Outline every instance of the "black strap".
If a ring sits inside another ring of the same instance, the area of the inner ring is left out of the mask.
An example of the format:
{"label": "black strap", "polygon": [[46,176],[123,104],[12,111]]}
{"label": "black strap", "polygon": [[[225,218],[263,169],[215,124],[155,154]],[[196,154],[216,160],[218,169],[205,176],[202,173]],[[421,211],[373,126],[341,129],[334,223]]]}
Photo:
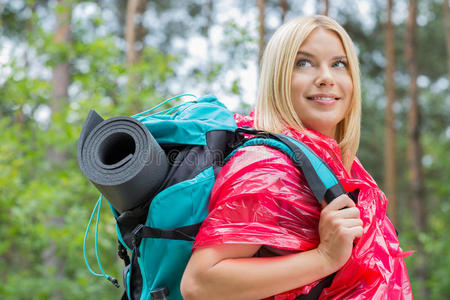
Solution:
{"label": "black strap", "polygon": [[126,289],[122,295],[121,300],[129,300],[127,293]]}
{"label": "black strap", "polygon": [[262,134],[269,134],[269,132],[261,130],[259,130],[249,126],[240,126],[242,127],[238,127],[235,131],[238,135],[242,133],[245,134],[255,135]]}
{"label": "black strap", "polygon": [[[301,148],[294,143],[285,135],[267,132],[248,127],[240,127],[235,132],[255,135],[255,138],[271,138],[279,141],[283,143],[291,150],[294,155],[293,163],[303,174],[307,182],[315,197],[319,203],[324,199],[329,203],[337,197],[345,193],[344,189],[332,170],[331,170],[326,162],[325,162],[313,152],[312,152],[323,164],[337,180],[337,184],[331,188],[327,189],[318,175],[315,169]],[[300,141],[297,142],[309,149],[310,148]],[[281,148],[273,147],[274,148],[283,152]]]}
{"label": "black strap", "polygon": [[129,271],[131,264],[128,264],[123,270],[122,275],[123,279],[123,283],[125,288],[121,298],[121,300],[128,300],[127,287],[127,275]]}
{"label": "black strap", "polygon": [[118,255],[124,262],[125,266],[128,266],[130,263],[130,259],[127,252],[126,248],[124,247],[120,241],[118,241]]}
{"label": "black strap", "polygon": [[141,226],[135,233],[136,237],[141,238],[158,238],[169,239],[190,241],[194,241],[195,237],[199,230],[202,223],[198,223],[191,225],[185,226],[172,229],[162,229],[151,227],[145,226]]}
{"label": "black strap", "polygon": [[340,195],[345,194],[345,191],[340,183],[329,188],[326,192],[324,196],[327,203],[329,203]]}
{"label": "black strap", "polygon": [[321,281],[307,294],[302,294],[295,298],[295,300],[314,300],[319,299],[320,293],[321,295],[322,290],[330,286],[336,274],[337,273],[333,273]]}

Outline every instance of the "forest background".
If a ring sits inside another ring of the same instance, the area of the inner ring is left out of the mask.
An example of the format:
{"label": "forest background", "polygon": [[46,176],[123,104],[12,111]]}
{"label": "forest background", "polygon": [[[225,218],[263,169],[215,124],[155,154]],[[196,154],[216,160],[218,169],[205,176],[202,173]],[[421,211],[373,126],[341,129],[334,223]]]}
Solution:
{"label": "forest background", "polygon": [[[388,214],[398,230],[402,249],[417,251],[406,259],[415,299],[450,299],[450,232],[448,228],[450,216],[450,155],[450,20],[447,0],[309,0],[301,1],[287,0],[223,1],[201,0],[114,0],[84,1],[0,0],[0,283],[0,299],[119,299],[121,292],[104,279],[91,276],[83,262],[83,236],[98,192],[79,170],[76,158],[77,140],[88,111],[93,108],[106,118],[137,113],[177,94],[192,93],[199,95],[213,93],[235,112],[249,113],[255,100],[258,64],[263,46],[275,29],[285,20],[302,15],[326,14],[334,18],[347,30],[357,46],[362,72],[363,98],[362,138],[358,157],[390,198]],[[121,278],[122,263],[117,258],[114,219],[105,206],[100,227],[99,249],[103,268],[114,277]],[[95,263],[94,242],[89,238],[88,259]]]}

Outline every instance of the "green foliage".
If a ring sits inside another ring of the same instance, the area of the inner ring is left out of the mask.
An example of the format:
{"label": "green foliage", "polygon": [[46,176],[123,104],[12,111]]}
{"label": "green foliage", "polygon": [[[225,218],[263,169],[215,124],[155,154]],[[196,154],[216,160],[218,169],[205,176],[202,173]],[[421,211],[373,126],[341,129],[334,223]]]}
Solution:
{"label": "green foliage", "polygon": [[439,77],[444,76],[449,72],[445,63],[444,63],[446,55],[446,39],[444,30],[444,22],[442,5],[442,1],[432,1],[427,6],[423,1],[419,7],[421,18],[418,20],[423,20],[424,25],[418,28],[418,51],[420,55],[418,55],[418,67],[422,74],[433,80],[439,79]]}
{"label": "green foliage", "polygon": [[[84,232],[92,209],[98,196],[98,192],[79,170],[76,157],[77,141],[85,118],[90,108],[94,108],[105,117],[134,114],[138,111],[152,106],[167,95],[166,81],[175,75],[171,65],[176,61],[176,57],[164,54],[152,48],[145,48],[140,61],[129,69],[124,66],[124,54],[117,45],[117,38],[110,34],[86,37],[86,29],[73,24],[73,39],[71,44],[53,44],[53,35],[40,28],[37,22],[33,31],[37,34],[23,43],[16,42],[15,46],[24,50],[33,60],[24,63],[23,57],[13,57],[7,66],[11,69],[10,75],[1,81],[0,126],[2,137],[0,163],[0,238],[0,270],[9,270],[0,274],[0,295],[2,299],[49,299],[60,296],[66,299],[90,299],[94,294],[96,299],[109,299],[118,298],[122,291],[113,287],[107,280],[90,275],[83,262],[83,244]],[[117,243],[114,220],[109,208],[104,204],[99,233],[99,252],[105,272],[121,280],[121,265],[116,255]],[[64,61],[71,61],[71,83],[69,89],[69,99],[64,99],[60,110],[52,110],[52,83],[45,74],[51,73],[53,67]],[[92,229],[88,239],[88,258],[94,271],[99,272],[95,256]],[[38,68],[40,72],[32,72],[30,66]]]}

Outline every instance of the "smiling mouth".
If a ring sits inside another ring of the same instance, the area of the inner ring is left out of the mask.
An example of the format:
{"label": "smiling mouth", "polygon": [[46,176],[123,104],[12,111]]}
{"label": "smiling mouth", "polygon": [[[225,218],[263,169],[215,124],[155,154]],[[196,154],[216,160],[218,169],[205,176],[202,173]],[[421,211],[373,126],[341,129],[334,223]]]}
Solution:
{"label": "smiling mouth", "polygon": [[316,96],[312,97],[305,97],[309,100],[313,100],[326,101],[335,101],[341,99],[338,97],[333,97],[319,96]]}

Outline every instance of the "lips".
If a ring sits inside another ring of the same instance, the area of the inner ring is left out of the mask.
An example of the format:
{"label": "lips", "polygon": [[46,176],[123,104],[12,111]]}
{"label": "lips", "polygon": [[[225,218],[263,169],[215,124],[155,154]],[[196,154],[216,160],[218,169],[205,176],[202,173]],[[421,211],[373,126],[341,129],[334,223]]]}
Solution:
{"label": "lips", "polygon": [[322,101],[329,102],[339,100],[340,98],[333,94],[321,94],[319,95],[314,95],[305,97],[309,100],[316,101]]}

